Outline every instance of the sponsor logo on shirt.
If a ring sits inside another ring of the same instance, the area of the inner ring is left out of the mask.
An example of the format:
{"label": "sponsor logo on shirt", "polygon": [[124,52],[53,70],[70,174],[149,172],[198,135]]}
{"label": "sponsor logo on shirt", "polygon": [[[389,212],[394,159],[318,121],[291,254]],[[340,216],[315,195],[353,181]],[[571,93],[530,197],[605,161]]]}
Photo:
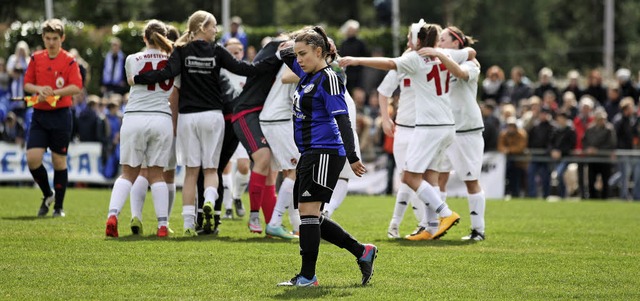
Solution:
{"label": "sponsor logo on shirt", "polygon": [[211,69],[215,68],[216,65],[215,58],[202,58],[193,56],[189,56],[185,58],[185,66],[190,68]]}
{"label": "sponsor logo on shirt", "polygon": [[304,88],[304,93],[308,93],[312,91],[314,87],[314,84],[310,84],[305,87]]}

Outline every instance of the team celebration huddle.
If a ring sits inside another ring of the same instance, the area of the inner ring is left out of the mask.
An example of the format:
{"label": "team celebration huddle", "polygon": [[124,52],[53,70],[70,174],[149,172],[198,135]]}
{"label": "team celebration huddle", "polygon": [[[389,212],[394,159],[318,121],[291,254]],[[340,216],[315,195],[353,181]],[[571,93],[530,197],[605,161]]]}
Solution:
{"label": "team celebration huddle", "polygon": [[[281,286],[319,286],[316,268],[321,238],[354,255],[362,276],[360,283],[365,286],[372,279],[378,247],[360,242],[330,217],[347,196],[348,181],[366,174],[356,130],[356,106],[346,87],[348,69],[363,66],[388,71],[378,89],[382,128],[393,140],[394,161],[401,170],[401,182],[386,236],[391,239],[432,240],[443,238],[462,216],[447,206],[446,185],[451,171],[466,184],[472,230],[463,240],[479,241],[485,239],[485,197],[479,182],[484,148],[482,115],[476,101],[480,66],[473,48],[474,39],[455,26],[443,27],[420,20],[408,27],[406,51],[398,58],[340,56],[334,42],[321,26],[309,26],[269,39],[251,62],[243,61],[243,43],[233,38],[217,43],[218,24],[214,15],[205,11],[197,11],[188,18],[186,31],[182,34],[158,20],[147,21],[143,34],[144,50],[127,57],[124,66],[130,89],[120,132],[120,175],[113,184],[106,223],[106,236],[118,238],[122,229],[122,213],[126,200],[130,199],[131,219],[126,222],[134,236],[151,230],[143,227],[142,214],[145,196],[150,188],[157,221],[155,232],[158,237],[216,235],[224,231],[221,220],[235,216],[243,217],[246,211],[237,195],[249,190],[248,231],[270,237],[299,241],[302,265],[293,278],[277,284]],[[77,67],[61,47],[65,31],[59,29],[58,20],[52,18],[42,26],[46,50],[34,55],[25,76],[25,91],[40,95],[28,143],[28,167],[44,195],[39,215],[46,215],[51,205],[61,215],[66,183],[66,155],[69,139],[61,139],[69,126],[68,98],[82,88]],[[59,65],[68,67],[62,84],[42,81],[42,55],[53,59],[58,52]],[[168,223],[176,197],[175,172],[177,165],[186,168],[182,190],[182,227]],[[414,232],[402,236],[399,229],[408,206],[412,207],[418,226]],[[42,158],[47,147],[51,149],[54,166],[54,191],[50,188]],[[399,88],[400,94],[395,115],[388,109],[394,93]],[[233,163],[246,174],[239,180],[229,172]],[[46,98],[56,95],[62,98],[54,107]],[[285,214],[289,216],[290,226],[282,225]]]}

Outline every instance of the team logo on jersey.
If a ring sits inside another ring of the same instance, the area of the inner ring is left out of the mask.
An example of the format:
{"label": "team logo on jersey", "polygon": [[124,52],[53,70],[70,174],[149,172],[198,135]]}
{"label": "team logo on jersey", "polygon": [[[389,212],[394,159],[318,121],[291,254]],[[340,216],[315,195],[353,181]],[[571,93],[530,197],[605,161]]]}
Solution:
{"label": "team logo on jersey", "polygon": [[63,77],[60,76],[56,78],[56,80],[55,84],[58,89],[64,87],[65,81]]}
{"label": "team logo on jersey", "polygon": [[312,91],[314,87],[315,87],[313,83],[311,84],[310,84],[305,87],[304,88],[304,93],[308,93]]}
{"label": "team logo on jersey", "polygon": [[403,79],[403,86],[406,87],[410,87],[411,85],[411,80],[410,78],[407,78]]}

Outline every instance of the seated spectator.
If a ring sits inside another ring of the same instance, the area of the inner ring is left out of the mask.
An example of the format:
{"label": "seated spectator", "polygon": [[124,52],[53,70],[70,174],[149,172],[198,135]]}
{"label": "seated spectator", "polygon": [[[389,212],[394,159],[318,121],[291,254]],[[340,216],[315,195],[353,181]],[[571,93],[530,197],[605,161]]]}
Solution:
{"label": "seated spectator", "polygon": [[520,188],[526,164],[523,160],[517,160],[510,156],[523,155],[527,147],[527,132],[517,126],[517,121],[515,117],[511,116],[506,121],[506,127],[500,133],[498,140],[498,150],[508,156],[507,158],[506,171],[506,179],[507,187],[506,192],[507,198],[511,198],[508,196],[520,197]]}
{"label": "seated spectator", "polygon": [[514,105],[518,108],[522,99],[526,99],[532,96],[532,92],[531,88],[524,80],[524,70],[521,66],[517,66],[512,68],[511,73],[511,80],[507,83],[507,87],[506,96],[503,100],[503,102],[507,102]]}
{"label": "seated spectator", "polygon": [[550,91],[554,94],[555,98],[559,98],[559,93],[553,81],[553,72],[549,67],[544,67],[539,71],[538,78],[539,81],[537,86],[534,91],[534,95],[535,95],[541,98],[545,98],[544,97],[545,92]]}
{"label": "seated spectator", "polygon": [[613,83],[608,86],[607,93],[607,100],[603,106],[607,113],[610,123],[616,115],[620,112],[620,102],[622,98],[620,94],[620,90],[617,83]]}
{"label": "seated spectator", "polygon": [[[609,152],[617,147],[617,140],[615,130],[612,124],[607,121],[607,113],[602,107],[595,110],[594,116],[595,118],[593,123],[586,131],[582,141],[585,153],[590,156],[597,157],[603,160],[609,159]],[[588,163],[589,174],[588,178],[589,192],[589,199],[607,199],[609,195],[609,179],[611,175],[611,164],[607,162],[596,162],[592,163]],[[601,190],[598,195],[596,189],[596,179],[599,174],[601,177]]]}
{"label": "seated spectator", "polygon": [[23,146],[25,141],[25,130],[21,120],[17,117],[15,113],[10,111],[7,115],[3,122],[0,126],[0,131],[1,137],[3,142],[11,143]]}
{"label": "seated spectator", "polygon": [[573,95],[574,93],[576,99],[580,99],[584,93],[579,84],[580,73],[576,70],[572,70],[567,73],[567,78],[569,82],[568,84],[562,92],[563,96],[565,92],[573,92]]}
{"label": "seated spectator", "polygon": [[[565,158],[571,154],[571,152],[575,146],[576,138],[575,132],[571,126],[571,115],[565,111],[560,111],[555,118],[556,122],[550,141],[550,156],[555,162],[555,176],[557,181],[558,195],[562,198],[566,198],[566,188],[564,180],[564,175],[569,163]],[[568,93],[573,93],[569,91]]]}
{"label": "seated spectator", "polygon": [[484,143],[484,152],[497,151],[498,136],[500,131],[500,120],[494,115],[495,103],[492,99],[487,99],[481,106],[481,111],[483,119],[484,127],[483,135]]}
{"label": "seated spectator", "polygon": [[[583,147],[582,143],[586,130],[593,122],[594,118],[592,114],[595,102],[593,98],[589,95],[583,95],[579,104],[579,113],[573,120],[573,124],[576,135],[576,142],[575,151],[579,154],[583,152]],[[585,185],[585,169],[587,165],[579,161],[578,166],[578,182],[579,194],[582,199],[586,198],[588,194],[586,190],[587,185]]]}
{"label": "seated spectator", "polygon": [[542,107],[542,101],[539,97],[534,95],[528,99],[528,101],[522,103],[528,103],[529,109],[522,113],[521,118],[522,128],[527,131],[527,132],[531,130],[538,120],[539,115]]}
{"label": "seated spectator", "polygon": [[542,106],[547,108],[551,110],[554,114],[558,109],[560,104],[559,104],[557,100],[557,96],[555,92],[550,90],[548,90],[543,93],[542,104]]}
{"label": "seated spectator", "polygon": [[588,82],[588,87],[584,90],[584,95],[590,95],[595,100],[598,105],[604,105],[606,101],[607,97],[607,91],[603,84],[602,76],[599,70],[594,69],[589,73]]}
{"label": "seated spectator", "polygon": [[[517,118],[515,105],[510,104],[506,103],[501,105],[500,111],[500,115],[501,127],[506,127],[506,122],[509,117],[513,117]],[[518,120],[518,124],[520,127],[521,122],[522,121]]]}
{"label": "seated spectator", "polygon": [[[548,107],[543,107],[537,117],[532,128],[528,132],[528,147],[531,151],[534,157],[539,156],[547,156],[551,143],[551,136],[554,129],[550,122],[552,116],[552,112]],[[534,198],[538,196],[538,188],[541,187],[543,196],[545,198],[549,197],[550,187],[550,176],[549,163],[545,161],[540,161],[533,159],[529,164],[527,173],[528,185],[528,197]],[[537,177],[539,181],[535,181]]]}
{"label": "seated spectator", "polygon": [[616,71],[616,75],[617,81],[620,91],[620,98],[631,97],[633,100],[635,105],[638,103],[639,96],[639,92],[633,84],[631,77],[631,71],[625,68],[621,68]]}
{"label": "seated spectator", "polygon": [[502,98],[506,92],[506,88],[504,71],[498,66],[495,65],[490,67],[487,71],[485,79],[482,81],[481,96],[481,100],[485,101],[488,99],[492,99],[500,103],[502,102]]}
{"label": "seated spectator", "polygon": [[566,91],[562,96],[563,102],[562,100],[562,105],[559,111],[566,113],[564,114],[569,114],[570,118],[570,120],[572,120],[578,115],[577,100],[576,95],[571,91]]}

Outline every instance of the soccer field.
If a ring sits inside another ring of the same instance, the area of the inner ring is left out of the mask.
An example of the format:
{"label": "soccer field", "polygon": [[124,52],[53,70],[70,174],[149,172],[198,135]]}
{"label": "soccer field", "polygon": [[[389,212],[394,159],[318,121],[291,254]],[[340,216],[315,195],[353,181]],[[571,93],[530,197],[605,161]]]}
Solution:
{"label": "soccer field", "polygon": [[[66,219],[34,218],[40,204],[39,190],[34,188],[0,188],[0,299],[68,299],[99,300],[140,299],[249,300],[310,298],[368,300],[476,300],[499,299],[510,300],[575,299],[640,300],[640,221],[640,203],[618,202],[567,202],[551,203],[527,200],[491,201],[487,203],[487,240],[479,243],[460,242],[460,237],[468,233],[469,223],[466,199],[449,200],[450,207],[462,215],[461,222],[440,241],[413,242],[387,239],[386,232],[394,201],[392,197],[349,196],[333,217],[360,241],[373,243],[380,247],[374,276],[369,286],[359,287],[360,274],[355,258],[346,251],[325,242],[321,244],[317,272],[320,288],[280,288],[275,283],[291,278],[300,268],[299,244],[248,233],[245,220],[224,221],[219,237],[207,236],[187,239],[178,234],[165,240],[155,238],[155,219],[149,196],[144,212],[145,234],[141,237],[130,236],[128,202],[121,217],[120,239],[106,239],[104,234],[110,190],[69,189],[65,206]],[[171,226],[179,233],[183,230],[179,204],[171,216]],[[403,235],[413,230],[415,222],[412,212],[408,212],[400,230]]]}

